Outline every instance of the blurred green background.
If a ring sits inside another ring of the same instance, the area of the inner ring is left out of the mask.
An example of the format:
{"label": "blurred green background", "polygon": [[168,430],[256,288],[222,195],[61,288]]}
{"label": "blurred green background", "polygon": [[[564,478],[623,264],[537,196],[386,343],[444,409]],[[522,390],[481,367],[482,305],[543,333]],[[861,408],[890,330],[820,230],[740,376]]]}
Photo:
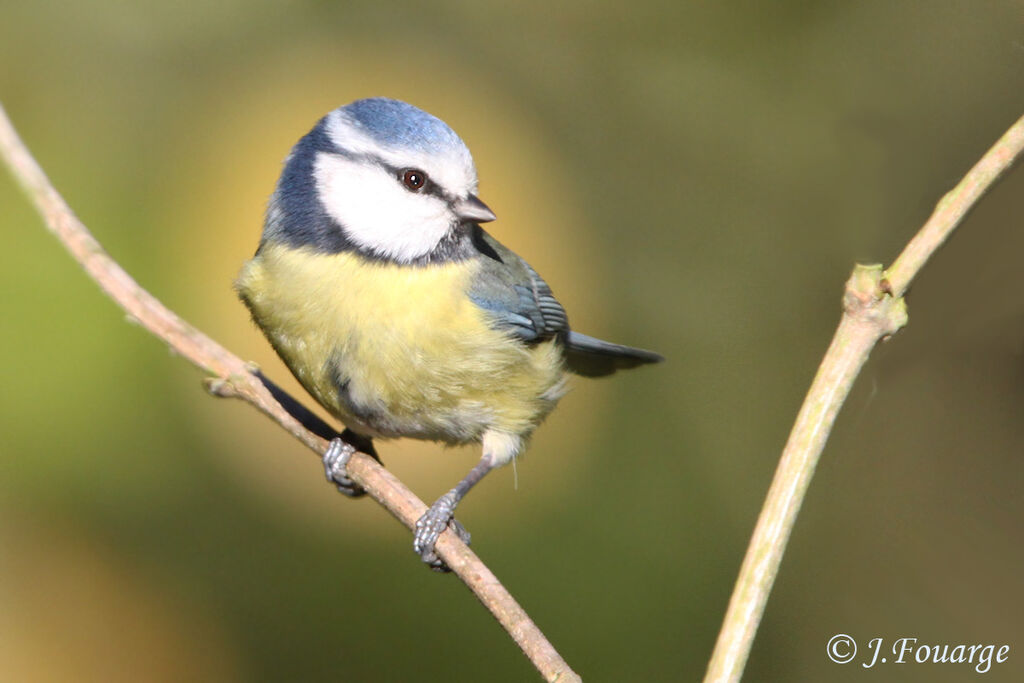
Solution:
{"label": "blurred green background", "polygon": [[[543,273],[581,331],[661,351],[669,362],[602,381],[578,380],[517,467],[489,476],[459,509],[477,550],[586,681],[695,681],[702,676],[739,564],[786,434],[838,319],[840,289],[855,262],[890,262],[941,196],[1024,110],[1024,6],[1019,2],[431,2],[66,2],[1,2],[0,99],[58,188],[111,254],[149,290],[188,320],[302,395],[233,296],[232,278],[257,245],[263,208],[289,147],[326,111],[360,97],[383,94],[412,102],[452,124],[475,153],[483,197],[500,217],[489,229]],[[420,567],[407,532],[372,502],[344,500],[326,484],[316,458],[248,406],[206,397],[197,372],[123,317],[58,246],[8,178],[0,179],[0,451],[0,681],[534,681],[531,666],[459,581]],[[874,353],[841,416],[803,509],[750,660],[749,681],[963,681],[976,675],[968,665],[836,665],[827,660],[824,645],[840,631],[858,639],[916,637],[923,643],[1009,643],[1011,659],[984,675],[991,682],[1024,678],[1024,230],[1024,171],[1019,169],[988,196],[913,285],[909,327]],[[430,502],[475,463],[476,451],[396,442],[379,445],[385,463]]]}

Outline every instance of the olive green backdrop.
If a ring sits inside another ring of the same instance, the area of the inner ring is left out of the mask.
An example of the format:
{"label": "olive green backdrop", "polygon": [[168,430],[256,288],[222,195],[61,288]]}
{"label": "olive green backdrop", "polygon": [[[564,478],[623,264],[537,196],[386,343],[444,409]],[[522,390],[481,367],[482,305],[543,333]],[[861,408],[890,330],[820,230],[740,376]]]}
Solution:
{"label": "olive green backdrop", "polygon": [[[410,101],[452,124],[475,153],[483,198],[500,216],[491,231],[543,273],[581,331],[658,350],[668,362],[603,381],[579,380],[518,465],[488,477],[459,509],[477,550],[586,681],[693,681],[702,675],[752,527],[794,415],[838,319],[841,287],[855,262],[890,262],[941,196],[1024,110],[1024,7],[1018,2],[452,2],[24,2],[1,0],[0,99],[58,188],[111,254],[148,289],[187,319],[300,394],[232,294],[232,277],[257,244],[263,208],[289,147],[328,110],[362,96],[385,95]],[[326,484],[316,458],[245,404],[206,397],[196,371],[130,323],[63,252],[6,176],[0,186],[0,674],[4,681],[523,681],[536,676],[519,651],[458,581],[420,567],[408,533],[372,502],[344,500]],[[836,632],[858,639],[914,637],[931,644],[1010,644],[1012,656],[983,679],[1007,682],[1024,678],[1024,171],[1018,170],[990,194],[913,285],[908,328],[874,353],[839,420],[799,519],[747,669],[749,681],[963,681],[976,676],[968,665],[833,665],[824,646]],[[397,442],[379,445],[384,462],[427,501],[442,493],[476,461],[475,451]]]}

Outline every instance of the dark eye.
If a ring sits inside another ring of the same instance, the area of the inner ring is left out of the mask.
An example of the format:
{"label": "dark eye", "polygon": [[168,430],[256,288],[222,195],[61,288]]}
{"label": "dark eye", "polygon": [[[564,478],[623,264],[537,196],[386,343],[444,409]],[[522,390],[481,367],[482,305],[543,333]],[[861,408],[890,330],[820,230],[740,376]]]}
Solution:
{"label": "dark eye", "polygon": [[424,185],[427,179],[427,175],[422,171],[415,169],[406,169],[402,175],[402,182],[409,190],[416,191],[420,190]]}

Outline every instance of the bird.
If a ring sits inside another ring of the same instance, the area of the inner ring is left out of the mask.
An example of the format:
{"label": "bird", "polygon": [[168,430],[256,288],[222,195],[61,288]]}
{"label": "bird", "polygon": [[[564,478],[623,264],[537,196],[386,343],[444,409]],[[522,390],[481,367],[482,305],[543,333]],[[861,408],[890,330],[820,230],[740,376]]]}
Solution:
{"label": "bird", "polygon": [[481,228],[497,216],[478,196],[478,179],[473,159],[464,141],[442,120],[408,103],[376,96],[355,101],[329,112],[291,148],[267,207],[261,239],[254,256],[243,265],[234,287],[257,325],[298,381],[324,409],[347,426],[342,438],[333,438],[323,457],[326,477],[346,494],[361,493],[344,468],[356,448],[366,451],[374,438],[408,437],[450,444],[480,443],[482,456],[468,474],[430,506],[415,525],[413,549],[432,569],[447,570],[434,548],[439,535],[449,527],[468,542],[470,536],[453,517],[457,504],[488,472],[510,462],[523,452],[531,435],[567,391],[567,374],[596,377],[664,360],[659,354],[597,339],[572,330],[565,310],[542,277],[523,259]]}

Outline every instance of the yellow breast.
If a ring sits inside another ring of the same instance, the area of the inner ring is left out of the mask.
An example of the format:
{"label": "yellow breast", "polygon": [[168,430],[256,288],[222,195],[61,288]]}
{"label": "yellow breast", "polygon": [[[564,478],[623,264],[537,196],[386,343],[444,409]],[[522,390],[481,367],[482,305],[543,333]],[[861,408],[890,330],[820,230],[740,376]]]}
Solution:
{"label": "yellow breast", "polygon": [[408,436],[454,442],[476,440],[487,428],[527,436],[553,407],[563,392],[563,353],[554,340],[527,346],[490,325],[486,313],[468,298],[468,286],[479,265],[473,260],[415,267],[370,261],[352,253],[326,254],[267,244],[243,269],[235,286],[259,326],[300,382],[324,407],[356,431],[379,436]]}

